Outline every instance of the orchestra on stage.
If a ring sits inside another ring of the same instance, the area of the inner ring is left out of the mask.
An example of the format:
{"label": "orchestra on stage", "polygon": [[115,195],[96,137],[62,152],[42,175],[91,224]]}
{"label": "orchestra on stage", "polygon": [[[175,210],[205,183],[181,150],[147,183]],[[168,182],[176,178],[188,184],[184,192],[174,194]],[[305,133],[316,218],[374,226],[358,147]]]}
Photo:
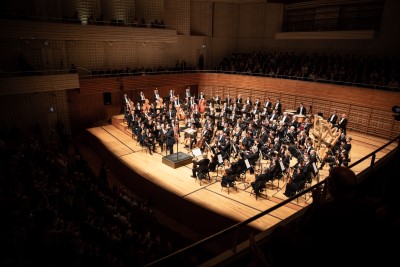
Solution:
{"label": "orchestra on stage", "polygon": [[[301,176],[303,184],[318,174],[318,170],[328,162],[329,167],[344,165],[348,166],[351,145],[348,145],[352,138],[346,138],[346,130],[347,118],[346,114],[338,115],[335,110],[326,119],[311,113],[312,106],[308,110],[301,102],[296,109],[284,109],[284,104],[277,98],[274,103],[268,96],[264,101],[239,94],[233,99],[228,93],[224,99],[218,95],[206,97],[202,90],[196,97],[188,86],[183,97],[175,94],[174,90],[170,90],[166,96],[160,96],[158,90],[154,90],[154,96],[147,99],[141,91],[136,103],[125,94],[122,101],[126,120],[134,138],[151,154],[158,149],[174,154],[174,143],[179,142],[190,151],[194,149],[200,149],[202,155],[205,153],[210,156],[209,170],[214,172],[219,165],[230,170],[225,172],[238,177],[245,172],[255,173],[256,178],[261,175],[274,179],[284,176],[290,177],[295,173],[298,181]],[[253,188],[259,195],[260,185],[256,184]],[[326,154],[318,155],[322,146]],[[261,166],[261,160],[268,162],[267,166]],[[289,198],[294,192],[285,193]],[[289,183],[294,180],[288,179]],[[316,168],[320,163],[321,167]]]}

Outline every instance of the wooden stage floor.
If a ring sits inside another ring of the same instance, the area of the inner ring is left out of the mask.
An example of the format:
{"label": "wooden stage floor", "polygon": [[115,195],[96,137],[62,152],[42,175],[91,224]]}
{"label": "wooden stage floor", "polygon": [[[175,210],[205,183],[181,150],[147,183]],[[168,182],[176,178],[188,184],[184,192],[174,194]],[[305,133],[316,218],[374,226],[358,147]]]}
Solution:
{"label": "wooden stage floor", "polygon": [[[274,188],[268,186],[266,192],[267,197],[263,196],[256,199],[254,195],[250,195],[251,189],[248,184],[254,180],[254,175],[246,173],[246,183],[237,182],[237,191],[231,187],[228,193],[226,188],[221,189],[220,180],[220,174],[210,172],[211,180],[203,180],[201,184],[191,176],[192,164],[188,164],[175,169],[163,163],[162,158],[165,154],[165,150],[162,154],[158,146],[156,152],[151,155],[136,142],[125,128],[126,124],[122,119],[122,114],[112,117],[112,124],[86,129],[95,138],[122,163],[132,170],[158,187],[162,188],[189,202],[235,221],[239,222],[249,218],[288,198],[282,193],[285,191],[286,181],[281,181],[277,190],[278,181],[275,181]],[[269,214],[260,218],[249,225],[251,227],[261,231],[267,229],[295,213],[312,202],[312,198],[303,196]],[[353,163],[389,141],[384,139],[365,135],[361,133],[348,131],[348,135],[353,137],[351,159]],[[353,170],[358,173],[367,167],[371,160],[367,160],[364,164],[357,165]],[[376,160],[380,159],[394,147],[394,145],[377,154]],[[178,151],[190,154],[189,150],[184,147],[181,139],[178,146]],[[328,170],[327,166],[320,172],[322,180],[326,177]],[[176,152],[176,144],[173,151]]]}

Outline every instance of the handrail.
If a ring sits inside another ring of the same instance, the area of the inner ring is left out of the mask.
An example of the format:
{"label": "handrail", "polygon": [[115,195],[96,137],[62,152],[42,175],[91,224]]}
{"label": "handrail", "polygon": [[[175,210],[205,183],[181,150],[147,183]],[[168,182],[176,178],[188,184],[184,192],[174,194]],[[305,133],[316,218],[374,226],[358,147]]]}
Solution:
{"label": "handrail", "polygon": [[[259,218],[264,216],[294,200],[295,199],[313,191],[314,189],[319,187],[325,184],[325,180],[323,180],[293,196],[258,214],[223,230],[217,233],[203,239],[190,245],[175,252],[164,257],[154,261],[144,266],[157,266],[165,263],[175,257],[183,254],[195,248],[197,248],[211,241],[213,241],[222,236],[233,232],[238,231],[243,227],[254,221]],[[400,146],[400,135],[387,143],[349,166],[351,168],[357,165],[365,160],[370,157],[375,157],[376,153],[390,145],[396,141],[398,141],[397,150],[399,150]],[[236,254],[237,244],[233,244],[232,248],[232,252]],[[371,162],[370,167],[374,165],[375,162]]]}

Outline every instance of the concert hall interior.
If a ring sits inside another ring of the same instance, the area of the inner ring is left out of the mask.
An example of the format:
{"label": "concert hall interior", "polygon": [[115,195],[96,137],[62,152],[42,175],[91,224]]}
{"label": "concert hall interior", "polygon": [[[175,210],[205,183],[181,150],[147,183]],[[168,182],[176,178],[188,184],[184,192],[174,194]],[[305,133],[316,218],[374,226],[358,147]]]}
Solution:
{"label": "concert hall interior", "polygon": [[0,52],[1,166],[0,176],[3,219],[1,223],[2,266],[229,266],[290,266],[301,263],[318,266],[389,264],[396,259],[392,244],[400,238],[400,212],[398,171],[400,135],[400,25],[399,20],[400,2],[395,0],[267,0],[130,0],[44,1],[4,0],[0,6]]}

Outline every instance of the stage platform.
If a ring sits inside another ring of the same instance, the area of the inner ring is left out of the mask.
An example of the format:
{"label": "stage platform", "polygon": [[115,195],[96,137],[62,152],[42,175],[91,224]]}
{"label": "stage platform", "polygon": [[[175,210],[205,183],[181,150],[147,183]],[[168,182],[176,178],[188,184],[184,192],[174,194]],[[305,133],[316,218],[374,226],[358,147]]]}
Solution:
{"label": "stage platform", "polygon": [[192,163],[193,158],[194,157],[182,152],[176,152],[178,153],[171,154],[162,158],[162,163],[163,163],[175,169],[188,164]]}
{"label": "stage platform", "polygon": [[[268,187],[263,196],[256,199],[254,195],[250,194],[251,190],[250,183],[255,179],[254,175],[247,172],[244,181],[237,183],[237,190],[232,189],[228,192],[226,188],[221,187],[219,174],[210,172],[212,179],[199,181],[191,177],[192,164],[185,164],[175,168],[165,163],[165,151],[161,152],[158,146],[156,152],[151,155],[144,150],[132,136],[121,114],[112,118],[112,124],[88,129],[90,142],[100,149],[103,156],[107,159],[107,163],[118,176],[123,178],[123,183],[144,198],[149,200],[151,205],[175,218],[179,222],[192,227],[204,235],[209,235],[226,228],[236,223],[247,219],[287,199],[283,194],[287,181],[275,181],[273,187]],[[254,221],[248,226],[258,231],[265,230],[294,214],[311,203],[312,199],[308,196],[293,201],[269,214]],[[367,136],[361,133],[349,131],[348,135],[352,136],[353,140],[352,155],[352,163],[386,143],[385,139]],[[183,140],[182,135],[178,145],[178,159],[181,155],[191,160],[190,151],[181,144]],[[377,154],[377,161],[394,147],[389,147]],[[357,173],[367,168],[361,164],[353,169]],[[327,176],[328,171],[326,167],[321,173],[321,180]]]}

